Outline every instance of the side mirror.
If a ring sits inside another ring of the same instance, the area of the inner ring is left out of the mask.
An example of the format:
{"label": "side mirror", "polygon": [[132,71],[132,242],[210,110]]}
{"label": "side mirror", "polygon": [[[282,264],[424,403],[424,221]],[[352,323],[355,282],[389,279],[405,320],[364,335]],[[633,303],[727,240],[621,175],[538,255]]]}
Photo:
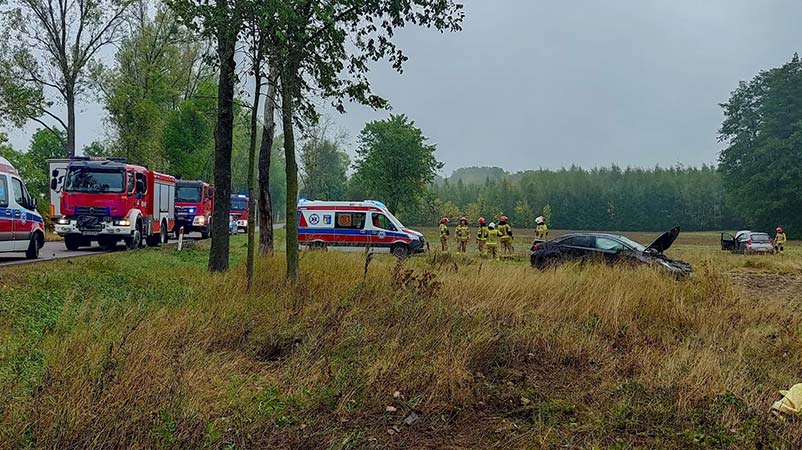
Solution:
{"label": "side mirror", "polygon": [[[50,186],[51,190],[56,190],[57,186],[57,182],[56,178],[51,178]],[[55,175],[53,176],[55,177]],[[55,171],[54,172],[55,174]]]}
{"label": "side mirror", "polygon": [[58,175],[59,173],[57,169],[55,169],[51,172],[51,176],[54,178],[58,177]]}

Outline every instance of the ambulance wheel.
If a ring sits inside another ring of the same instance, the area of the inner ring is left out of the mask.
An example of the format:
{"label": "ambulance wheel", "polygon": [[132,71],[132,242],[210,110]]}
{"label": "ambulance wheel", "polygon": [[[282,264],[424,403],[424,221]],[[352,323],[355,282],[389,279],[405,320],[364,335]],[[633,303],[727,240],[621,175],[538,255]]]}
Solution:
{"label": "ambulance wheel", "polygon": [[126,250],[133,250],[138,248],[141,246],[142,236],[141,227],[141,223],[137,223],[136,227],[131,237],[126,238]]}
{"label": "ambulance wheel", "polygon": [[405,257],[409,255],[409,250],[407,246],[402,244],[397,244],[391,247],[391,254],[395,256],[400,258]]}
{"label": "ambulance wheel", "polygon": [[34,233],[31,237],[28,249],[26,251],[26,259],[38,259],[40,251],[44,244],[44,239],[40,233]]}
{"label": "ambulance wheel", "polygon": [[71,235],[65,235],[64,238],[64,243],[67,250],[74,251],[78,250],[82,244],[82,240],[81,236]]}
{"label": "ambulance wheel", "polygon": [[312,242],[309,246],[310,250],[322,251],[326,251],[327,249],[326,243],[322,242]]}

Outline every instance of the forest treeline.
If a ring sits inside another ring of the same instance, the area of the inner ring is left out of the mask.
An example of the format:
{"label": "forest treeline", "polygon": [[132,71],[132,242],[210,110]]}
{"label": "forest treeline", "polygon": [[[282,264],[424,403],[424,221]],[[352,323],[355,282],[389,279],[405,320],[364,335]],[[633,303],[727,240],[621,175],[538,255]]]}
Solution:
{"label": "forest treeline", "polygon": [[546,212],[552,228],[583,230],[658,231],[679,225],[683,230],[732,230],[744,226],[743,221],[728,204],[721,178],[715,167],[707,166],[696,168],[681,167],[641,169],[614,167],[587,169],[574,167],[557,170],[525,171],[511,174],[497,167],[457,169],[451,177],[437,180],[431,188],[429,201],[421,208],[403,213],[404,220],[412,225],[434,225],[441,216],[456,218],[464,215],[474,221],[481,216],[494,219],[503,214],[508,215],[515,227],[532,227],[534,218]]}

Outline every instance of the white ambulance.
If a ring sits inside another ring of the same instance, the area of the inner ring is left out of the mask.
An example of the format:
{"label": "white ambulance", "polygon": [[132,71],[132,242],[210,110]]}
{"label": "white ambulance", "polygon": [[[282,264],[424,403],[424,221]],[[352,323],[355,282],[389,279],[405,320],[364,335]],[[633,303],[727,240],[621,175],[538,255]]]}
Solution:
{"label": "white ambulance", "polygon": [[384,204],[378,201],[370,200],[359,202],[337,201],[313,201],[301,199],[297,207],[299,227],[298,232],[300,246],[307,249],[332,249],[365,251],[391,253],[399,257],[424,252],[426,247],[422,233],[405,227],[398,219],[391,214]]}
{"label": "white ambulance", "polygon": [[42,217],[36,210],[36,202],[28,192],[16,169],[0,153],[0,252],[24,252],[27,258],[34,259],[39,258],[39,252],[45,241],[45,230]]}

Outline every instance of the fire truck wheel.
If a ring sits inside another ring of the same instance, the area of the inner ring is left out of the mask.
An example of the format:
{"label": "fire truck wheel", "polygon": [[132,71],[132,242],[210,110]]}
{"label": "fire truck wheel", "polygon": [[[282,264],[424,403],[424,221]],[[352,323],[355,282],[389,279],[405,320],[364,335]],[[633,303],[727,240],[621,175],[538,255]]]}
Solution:
{"label": "fire truck wheel", "polygon": [[141,223],[138,222],[132,236],[126,239],[126,248],[129,250],[133,250],[139,248],[141,245],[142,238],[141,227]]}
{"label": "fire truck wheel", "polygon": [[65,248],[66,246],[67,250],[74,251],[78,250],[82,244],[82,240],[81,236],[70,235],[66,235],[64,238]]}
{"label": "fire truck wheel", "polygon": [[160,232],[160,244],[167,244],[169,239],[168,234],[168,225],[166,221],[163,221],[161,225]]}
{"label": "fire truck wheel", "polygon": [[102,248],[106,251],[114,251],[116,248],[117,244],[117,240],[113,238],[106,238],[99,240],[99,244],[101,248]]}
{"label": "fire truck wheel", "polygon": [[43,236],[39,233],[34,233],[31,237],[30,243],[28,248],[26,252],[26,259],[38,259],[40,251],[44,244],[44,240]]}
{"label": "fire truck wheel", "polygon": [[209,230],[208,228],[206,229],[201,231],[201,238],[205,240],[205,239],[209,239]]}

